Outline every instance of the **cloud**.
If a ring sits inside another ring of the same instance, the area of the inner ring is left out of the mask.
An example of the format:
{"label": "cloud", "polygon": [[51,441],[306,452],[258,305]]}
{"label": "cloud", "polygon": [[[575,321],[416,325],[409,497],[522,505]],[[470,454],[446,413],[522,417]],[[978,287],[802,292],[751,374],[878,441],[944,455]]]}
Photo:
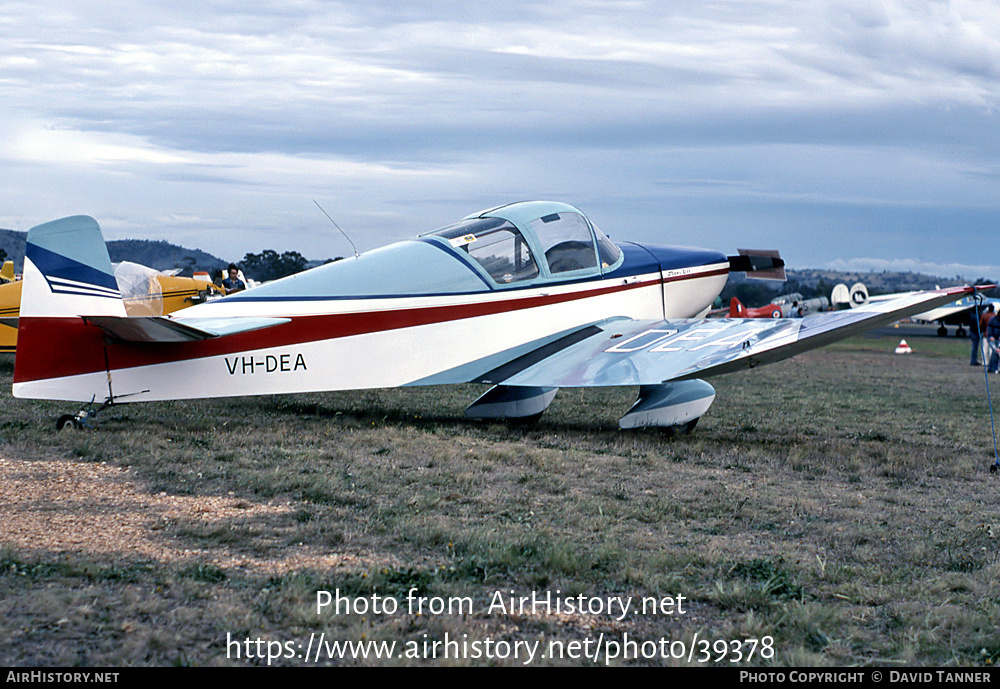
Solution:
{"label": "cloud", "polygon": [[[312,256],[325,256],[329,239],[310,199],[329,200],[339,224],[355,227],[365,248],[446,224],[478,208],[521,198],[554,197],[574,202],[621,238],[691,243],[691,233],[726,248],[749,239],[767,246],[784,246],[800,265],[820,265],[845,251],[837,236],[883,260],[906,257],[972,266],[1000,216],[996,160],[1000,159],[1000,18],[991,2],[712,2],[590,2],[371,4],[305,0],[246,4],[221,0],[189,6],[136,1],[105,5],[69,0],[58,5],[5,3],[0,11],[0,115],[9,126],[0,138],[0,164],[18,174],[0,193],[0,224],[22,228],[61,212],[92,211],[110,232],[169,238],[184,232],[233,257],[279,240]],[[969,234],[951,245],[932,236],[936,227]]]}
{"label": "cloud", "polygon": [[54,164],[152,163],[164,165],[169,164],[184,164],[188,160],[183,156],[168,150],[157,149],[139,138],[127,135],[62,129],[52,126],[44,127],[36,123],[16,131],[8,130],[9,142],[8,150],[11,156],[20,160]]}
{"label": "cloud", "polygon": [[947,278],[954,278],[971,283],[980,278],[996,279],[1000,274],[1000,265],[967,265],[956,263],[940,263],[919,261],[911,259],[887,259],[854,257],[847,259],[837,259],[829,262],[825,267],[830,270],[850,272],[906,272],[919,273]]}

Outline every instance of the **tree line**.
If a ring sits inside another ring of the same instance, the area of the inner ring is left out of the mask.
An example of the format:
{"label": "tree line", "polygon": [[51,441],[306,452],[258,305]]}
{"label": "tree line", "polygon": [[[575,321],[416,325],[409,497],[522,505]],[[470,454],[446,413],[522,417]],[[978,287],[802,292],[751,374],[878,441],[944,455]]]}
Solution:
{"label": "tree line", "polygon": [[287,251],[280,254],[270,249],[266,249],[259,253],[247,253],[239,264],[245,275],[249,278],[262,282],[279,279],[305,270],[308,260],[297,251]]}

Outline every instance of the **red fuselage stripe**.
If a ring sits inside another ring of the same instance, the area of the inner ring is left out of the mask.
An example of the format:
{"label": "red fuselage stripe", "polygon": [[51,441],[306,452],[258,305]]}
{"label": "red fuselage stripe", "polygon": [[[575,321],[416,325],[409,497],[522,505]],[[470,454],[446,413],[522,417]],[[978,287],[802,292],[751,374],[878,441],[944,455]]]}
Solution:
{"label": "red fuselage stripe", "polygon": [[[207,340],[177,343],[117,343],[107,345],[107,367],[113,370],[244,352],[265,348],[293,345],[529,309],[637,289],[659,284],[659,279],[559,294],[535,296],[455,305],[417,307],[354,313],[295,316],[287,323],[263,329]],[[76,317],[21,317],[20,322],[18,353],[15,365],[15,383],[105,371],[104,332]],[[668,278],[662,282],[696,279],[727,274],[729,267],[700,273]]]}

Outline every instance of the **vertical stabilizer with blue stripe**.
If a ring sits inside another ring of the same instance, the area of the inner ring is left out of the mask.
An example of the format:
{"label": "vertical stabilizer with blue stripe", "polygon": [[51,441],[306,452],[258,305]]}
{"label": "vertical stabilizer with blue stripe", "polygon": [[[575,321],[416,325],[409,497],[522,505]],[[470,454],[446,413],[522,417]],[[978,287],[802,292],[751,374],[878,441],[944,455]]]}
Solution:
{"label": "vertical stabilizer with blue stripe", "polygon": [[98,223],[88,216],[73,216],[36,226],[29,231],[26,245],[13,391],[15,397],[88,401],[94,399],[106,399],[112,396],[111,378],[107,370],[106,339],[103,331],[85,321],[89,317],[126,317],[126,312]]}
{"label": "vertical stabilizer with blue stripe", "polygon": [[105,316],[126,316],[125,308],[98,223],[89,216],[72,216],[36,226],[29,231],[27,238],[24,272],[24,284],[20,314],[21,318],[30,317]]}

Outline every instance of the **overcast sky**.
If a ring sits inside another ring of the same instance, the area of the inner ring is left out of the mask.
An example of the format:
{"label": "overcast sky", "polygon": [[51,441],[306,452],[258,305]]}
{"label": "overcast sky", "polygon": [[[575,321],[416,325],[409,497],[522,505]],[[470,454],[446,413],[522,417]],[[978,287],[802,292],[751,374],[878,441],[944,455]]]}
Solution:
{"label": "overcast sky", "polygon": [[1000,278],[1000,13],[995,2],[866,1],[476,2],[328,2],[317,0],[176,3],[31,0],[0,3],[0,226],[20,230],[67,214],[93,214],[109,238],[165,239],[232,259],[267,248],[299,251],[313,259],[351,253],[350,247],[312,202],[317,199],[363,250],[445,225],[479,209],[521,199],[560,199],[578,206],[615,239],[702,246],[729,252],[742,248],[779,248],[791,267],[910,269],[950,276]]}

